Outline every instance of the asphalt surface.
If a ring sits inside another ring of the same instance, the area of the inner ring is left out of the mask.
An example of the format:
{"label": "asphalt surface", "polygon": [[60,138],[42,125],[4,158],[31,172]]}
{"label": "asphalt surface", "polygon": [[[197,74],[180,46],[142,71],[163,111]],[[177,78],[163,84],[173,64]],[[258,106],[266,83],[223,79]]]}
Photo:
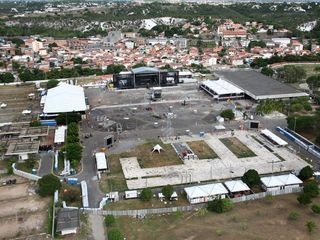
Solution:
{"label": "asphalt surface", "polygon": [[40,176],[43,176],[52,173],[53,165],[54,153],[51,151],[47,151],[49,152],[41,152],[40,155],[41,160],[40,167],[37,174]]}

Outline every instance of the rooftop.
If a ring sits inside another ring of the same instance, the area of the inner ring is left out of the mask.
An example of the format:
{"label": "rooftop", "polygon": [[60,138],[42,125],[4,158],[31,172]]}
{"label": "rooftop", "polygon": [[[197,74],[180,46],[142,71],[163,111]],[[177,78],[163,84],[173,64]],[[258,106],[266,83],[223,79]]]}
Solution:
{"label": "rooftop", "polygon": [[63,208],[58,212],[57,221],[57,227],[56,231],[58,232],[67,229],[76,228],[80,226],[79,211],[78,209],[69,209]]}
{"label": "rooftop", "polygon": [[300,91],[289,85],[280,82],[270,77],[268,77],[256,71],[252,70],[232,70],[230,71],[224,70],[222,71],[215,71],[219,76],[243,90],[249,96],[256,100],[270,99],[277,98],[286,98],[295,97],[308,96],[308,94]]}

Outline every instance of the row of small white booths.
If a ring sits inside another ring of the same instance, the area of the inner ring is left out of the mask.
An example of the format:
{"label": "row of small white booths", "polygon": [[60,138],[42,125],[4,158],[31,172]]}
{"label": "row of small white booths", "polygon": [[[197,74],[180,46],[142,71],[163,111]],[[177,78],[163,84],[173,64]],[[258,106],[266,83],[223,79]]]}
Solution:
{"label": "row of small white booths", "polygon": [[[131,190],[129,191],[125,191],[125,199],[134,199],[139,197],[141,193],[136,190]],[[170,198],[171,201],[175,201],[178,200],[178,196],[176,192],[173,192],[173,193]],[[165,196],[160,192],[159,194],[158,192],[158,197],[160,200],[161,201],[165,200]]]}
{"label": "row of small white booths", "polygon": [[[221,183],[215,183],[203,185],[195,186],[184,188],[185,192],[186,192],[188,201],[193,204],[201,203],[211,201],[218,197],[223,199],[228,195],[232,195],[236,198],[238,194],[243,194],[251,192],[250,188],[241,180],[232,180]],[[292,174],[284,174],[286,175],[270,176],[261,178],[262,186],[266,191],[272,191],[299,187],[302,182],[299,178]]]}

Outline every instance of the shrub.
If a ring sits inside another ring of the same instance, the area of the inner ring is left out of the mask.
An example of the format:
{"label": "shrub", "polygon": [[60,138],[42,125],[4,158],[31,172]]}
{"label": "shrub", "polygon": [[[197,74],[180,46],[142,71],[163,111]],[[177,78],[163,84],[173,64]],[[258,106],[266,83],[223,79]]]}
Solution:
{"label": "shrub", "polygon": [[56,190],[59,190],[61,186],[61,182],[60,182],[59,178],[51,174],[43,176],[41,179],[38,180],[38,192],[41,197],[52,196]]}
{"label": "shrub", "polygon": [[209,202],[207,208],[210,211],[220,213],[226,212],[232,209],[233,208],[233,204],[231,200],[227,198],[224,199],[218,198],[211,201]]}
{"label": "shrub", "polygon": [[235,118],[235,115],[232,109],[227,109],[223,111],[220,113],[220,116],[227,119],[232,120]]}
{"label": "shrub", "polygon": [[288,220],[293,221],[298,219],[299,218],[299,214],[296,212],[290,212],[288,216]]}
{"label": "shrub", "polygon": [[242,179],[243,182],[247,184],[250,188],[255,186],[259,185],[261,181],[260,178],[260,177],[257,171],[253,169],[248,170],[245,174],[244,172],[244,174],[241,179]]}
{"label": "shrub", "polygon": [[167,185],[162,188],[162,193],[165,197],[166,199],[170,199],[174,191],[173,186],[169,185]]}
{"label": "shrub", "polygon": [[123,235],[119,229],[110,229],[112,230],[108,231],[108,240],[123,240]]}
{"label": "shrub", "polygon": [[71,187],[67,186],[69,187],[65,187],[61,195],[62,195],[62,199],[68,203],[70,203],[79,202],[80,200],[81,193],[79,187],[77,190],[75,187]]}
{"label": "shrub", "polygon": [[147,188],[146,188],[142,190],[140,195],[140,199],[143,201],[150,201],[152,198],[153,194],[151,189]]}
{"label": "shrub", "polygon": [[105,220],[105,224],[107,227],[111,226],[115,223],[115,219],[113,215],[107,215],[104,220]]}
{"label": "shrub", "polygon": [[309,233],[311,233],[316,229],[316,225],[315,222],[311,221],[307,221],[306,223],[306,227],[307,227]]}
{"label": "shrub", "polygon": [[306,205],[311,203],[312,202],[311,198],[308,194],[304,193],[300,194],[297,198],[298,202],[303,205]]}
{"label": "shrub", "polygon": [[57,86],[59,83],[59,81],[54,79],[52,79],[48,81],[47,84],[47,89],[53,88]]}
{"label": "shrub", "polygon": [[317,197],[319,194],[319,189],[318,184],[314,181],[309,181],[311,182],[307,182],[306,185],[305,185],[303,190],[305,194],[307,194],[312,198]]}
{"label": "shrub", "polygon": [[313,175],[313,171],[311,167],[309,166],[305,166],[307,167],[302,168],[300,172],[298,177],[303,181],[304,181],[312,177]]}
{"label": "shrub", "polygon": [[318,214],[320,214],[320,205],[315,204],[311,206],[311,210],[315,213]]}

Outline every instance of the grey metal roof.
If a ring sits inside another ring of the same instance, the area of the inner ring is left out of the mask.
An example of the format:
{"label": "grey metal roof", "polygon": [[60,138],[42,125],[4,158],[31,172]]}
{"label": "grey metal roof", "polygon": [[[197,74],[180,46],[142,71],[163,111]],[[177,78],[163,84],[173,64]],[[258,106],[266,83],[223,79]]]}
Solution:
{"label": "grey metal roof", "polygon": [[159,73],[159,69],[158,68],[146,67],[138,67],[140,68],[136,68],[132,69],[132,72],[135,74],[152,73]]}
{"label": "grey metal roof", "polygon": [[270,77],[264,75],[256,71],[252,70],[224,70],[220,71],[215,71],[219,76],[242,89],[248,95],[256,100],[272,98],[288,98],[292,97],[309,96],[304,92],[300,91],[289,85],[276,80]]}
{"label": "grey metal roof", "polygon": [[57,218],[57,227],[56,231],[58,232],[67,229],[76,228],[80,226],[79,211],[78,209],[71,209],[61,208],[63,209],[59,210]]}

